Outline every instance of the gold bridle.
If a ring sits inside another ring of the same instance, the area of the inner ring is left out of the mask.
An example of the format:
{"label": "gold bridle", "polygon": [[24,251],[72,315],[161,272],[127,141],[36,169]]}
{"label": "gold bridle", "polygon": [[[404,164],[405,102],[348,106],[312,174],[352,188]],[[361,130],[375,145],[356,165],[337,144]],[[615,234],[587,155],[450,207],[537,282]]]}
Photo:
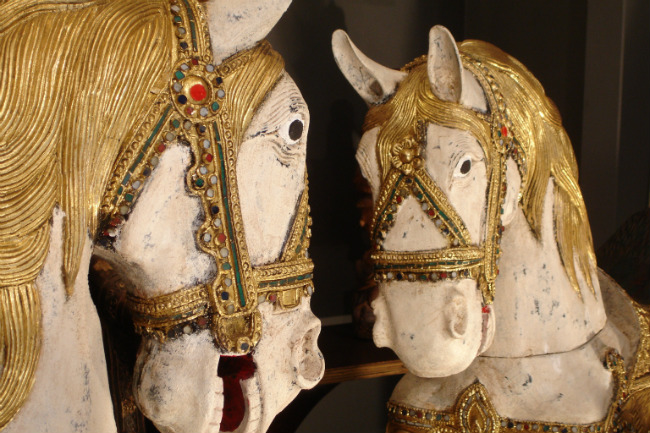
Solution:
{"label": "gold bridle", "polygon": [[[494,285],[498,272],[497,262],[501,252],[500,248],[501,236],[504,229],[501,220],[506,184],[505,170],[507,157],[514,157],[520,167],[525,167],[524,156],[516,139],[505,102],[490,71],[473,58],[463,54],[463,66],[474,74],[484,91],[488,101],[489,111],[485,113],[475,112],[476,116],[488,124],[491,132],[491,144],[484,146],[489,163],[487,175],[488,183],[487,214],[484,239],[472,241],[463,221],[447,198],[427,172],[420,155],[426,136],[427,119],[419,119],[417,131],[392,145],[388,172],[382,182],[375,206],[370,230],[373,247],[372,258],[376,280],[383,281],[435,282],[448,279],[469,278],[477,280],[482,293],[484,306],[493,303],[495,290]],[[419,202],[422,210],[446,239],[448,244],[445,248],[428,251],[387,251],[383,245],[388,232],[394,225],[401,204],[411,195]],[[406,66],[405,71],[426,62],[425,55]]]}
{"label": "gold bridle", "polygon": [[[193,156],[193,162],[186,175],[186,184],[190,193],[200,198],[204,220],[196,234],[196,242],[200,250],[210,255],[217,265],[217,273],[211,281],[191,287],[183,287],[171,293],[150,298],[128,294],[127,301],[137,332],[162,340],[205,330],[211,330],[216,345],[222,350],[242,354],[249,353],[260,340],[263,325],[257,306],[265,301],[285,310],[299,305],[303,296],[310,296],[313,291],[312,275],[313,264],[307,253],[311,235],[306,172],[305,185],[279,261],[261,266],[253,266],[248,255],[236,175],[237,152],[241,143],[243,125],[237,124],[234,112],[241,96],[242,83],[237,74],[244,68],[257,68],[255,73],[264,83],[246,83],[269,90],[275,85],[283,68],[282,60],[265,40],[249,50],[238,53],[218,66],[213,65],[204,9],[195,0],[172,1],[170,20],[177,29],[178,45],[178,58],[167,87],[161,91],[154,105],[134,134],[133,139],[117,162],[102,204],[103,223],[100,242],[109,247],[119,233],[119,228],[127,219],[147,179],[158,164],[160,156],[169,145],[187,145]],[[259,96],[258,106],[264,95]]]}

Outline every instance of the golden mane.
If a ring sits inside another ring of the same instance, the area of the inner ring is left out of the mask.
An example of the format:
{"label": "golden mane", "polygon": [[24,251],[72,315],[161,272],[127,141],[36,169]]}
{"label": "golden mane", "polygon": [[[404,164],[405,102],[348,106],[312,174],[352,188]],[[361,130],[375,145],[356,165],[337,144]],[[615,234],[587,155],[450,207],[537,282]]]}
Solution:
{"label": "golden mane", "polygon": [[[559,112],[538,81],[520,62],[489,43],[471,40],[459,44],[460,53],[479,61],[488,69],[498,85],[506,102],[517,140],[526,156],[525,167],[518,166],[522,175],[521,204],[525,216],[536,238],[541,238],[543,208],[548,181],[551,177],[554,182],[554,200],[553,215],[555,235],[561,259],[573,288],[581,296],[577,274],[581,274],[590,290],[594,293],[592,275],[596,264],[590,228],[583,199],[578,184],[578,171],[571,143],[562,125]],[[386,176],[390,167],[391,145],[407,136],[417,136],[418,121],[432,122],[447,127],[469,131],[483,147],[487,157],[486,146],[492,146],[490,127],[476,112],[459,104],[439,100],[431,91],[427,73],[425,55],[402,68],[408,73],[390,100],[383,104],[371,107],[366,117],[364,130],[380,127],[377,143],[377,151],[382,178]]]}
{"label": "golden mane", "polygon": [[111,0],[69,1],[47,0],[8,0],[0,3],[0,15],[5,21],[0,27],[0,74],[3,84],[0,88],[0,282],[0,344],[2,348],[2,376],[0,380],[0,429],[10,421],[24,402],[32,385],[40,347],[40,307],[35,281],[44,264],[49,248],[51,215],[54,207],[59,206],[65,213],[64,229],[63,274],[67,292],[72,294],[84,242],[97,231],[99,206],[115,160],[129,133],[168,75],[172,65],[173,29],[169,22],[166,1]]}

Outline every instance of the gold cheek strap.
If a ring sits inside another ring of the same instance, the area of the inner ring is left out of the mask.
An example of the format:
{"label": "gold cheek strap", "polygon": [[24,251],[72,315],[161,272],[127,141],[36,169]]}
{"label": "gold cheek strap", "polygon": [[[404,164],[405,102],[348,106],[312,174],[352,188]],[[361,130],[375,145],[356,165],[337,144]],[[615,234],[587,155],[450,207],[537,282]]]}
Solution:
{"label": "gold cheek strap", "polygon": [[[175,338],[204,330],[212,330],[215,335],[232,329],[219,329],[224,326],[220,315],[214,306],[213,299],[216,295],[208,283],[148,299],[129,294],[127,298],[127,305],[130,310],[136,331],[142,335],[151,336],[164,343],[168,338]],[[313,292],[313,263],[308,259],[304,258],[286,262],[272,264],[255,268],[253,273],[257,282],[258,292],[258,304],[269,302],[283,309],[293,308],[299,305],[303,296],[311,296]],[[244,342],[245,346],[240,349],[245,351],[251,349]],[[243,321],[239,326],[247,327]],[[241,328],[238,333],[247,330]]]}

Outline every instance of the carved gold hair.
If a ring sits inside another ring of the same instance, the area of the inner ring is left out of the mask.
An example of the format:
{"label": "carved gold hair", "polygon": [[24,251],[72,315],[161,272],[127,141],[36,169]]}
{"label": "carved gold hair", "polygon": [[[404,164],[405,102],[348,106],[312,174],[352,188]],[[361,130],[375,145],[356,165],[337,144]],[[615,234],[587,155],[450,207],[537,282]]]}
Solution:
{"label": "carved gold hair", "polygon": [[[522,180],[521,193],[523,210],[536,236],[541,237],[541,215],[548,178],[553,177],[555,188],[554,214],[557,242],[565,268],[575,290],[580,294],[576,274],[580,271],[592,292],[591,273],[594,261],[590,232],[585,210],[577,183],[577,171],[570,143],[561,125],[558,113],[535,78],[516,60],[489,44],[477,41],[469,41],[459,45],[464,67],[477,78],[487,97],[489,109],[487,113],[481,113],[457,104],[447,103],[436,98],[431,91],[426,69],[426,57],[421,57],[403,68],[408,73],[393,97],[383,105],[371,107],[366,118],[365,130],[380,126],[377,144],[382,183],[372,226],[377,251],[373,254],[378,279],[422,281],[462,277],[478,279],[485,303],[492,302],[503,228],[500,217],[505,190],[505,162],[510,157],[516,161]],[[417,150],[400,155],[405,142],[425,142],[424,132],[427,122],[468,131],[477,138],[487,156],[489,189],[486,230],[483,239],[475,239],[473,243],[458,236],[463,227],[462,221],[423,169],[404,162],[409,159],[417,160]],[[382,244],[400,203],[411,194],[420,201],[423,209],[449,241],[447,248],[429,258],[417,253],[411,254],[384,251]]]}
{"label": "carved gold hair", "polygon": [[[90,0],[8,0],[0,3],[0,72],[3,84],[0,88],[0,258],[0,341],[2,356],[2,375],[0,379],[0,429],[9,422],[23,404],[32,386],[40,348],[40,306],[35,281],[45,262],[50,242],[50,224],[53,208],[58,205],[65,213],[63,244],[63,277],[67,291],[71,295],[87,235],[96,231],[99,205],[114,161],[133,124],[156,97],[151,91],[162,86],[161,75],[171,63],[173,31],[167,20],[168,3],[164,1],[135,2],[131,0],[96,1]],[[87,38],[93,34],[92,44]]]}

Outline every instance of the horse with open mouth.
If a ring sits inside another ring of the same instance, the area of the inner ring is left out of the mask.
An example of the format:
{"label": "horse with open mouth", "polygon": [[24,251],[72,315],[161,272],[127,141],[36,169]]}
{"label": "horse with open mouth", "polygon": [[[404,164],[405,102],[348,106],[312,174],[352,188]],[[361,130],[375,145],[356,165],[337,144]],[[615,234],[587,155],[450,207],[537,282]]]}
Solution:
{"label": "horse with open mouth", "polygon": [[371,228],[372,256],[380,293],[372,305],[377,319],[372,334],[377,345],[391,347],[410,371],[394,389],[389,406],[389,432],[474,431],[486,432],[528,430],[561,432],[647,430],[650,425],[650,312],[630,299],[611,279],[597,269],[585,207],[577,182],[577,165],[558,111],[534,76],[516,59],[488,43],[470,40],[457,44],[447,29],[436,25],[429,34],[429,52],[397,71],[381,66],[362,54],[341,30],[333,34],[334,57],[344,75],[370,107],[356,157],[373,193],[374,211]]}
{"label": "horse with open mouth", "polygon": [[116,0],[109,2],[93,0],[16,0],[1,4],[2,16],[11,17],[0,26],[0,58],[5,84],[2,88],[2,152],[0,156],[2,237],[0,241],[2,286],[3,343],[0,424],[7,431],[115,431],[99,325],[88,291],[87,273],[92,254],[102,261],[105,271],[116,272],[124,283],[126,302],[142,339],[135,368],[134,394],[137,404],[162,432],[264,432],[274,417],[303,388],[313,387],[322,377],[324,366],[316,341],[321,325],[310,309],[313,265],[308,255],[310,225],[305,158],[309,113],[299,90],[284,70],[283,59],[263,39],[286,9],[291,1]]}

